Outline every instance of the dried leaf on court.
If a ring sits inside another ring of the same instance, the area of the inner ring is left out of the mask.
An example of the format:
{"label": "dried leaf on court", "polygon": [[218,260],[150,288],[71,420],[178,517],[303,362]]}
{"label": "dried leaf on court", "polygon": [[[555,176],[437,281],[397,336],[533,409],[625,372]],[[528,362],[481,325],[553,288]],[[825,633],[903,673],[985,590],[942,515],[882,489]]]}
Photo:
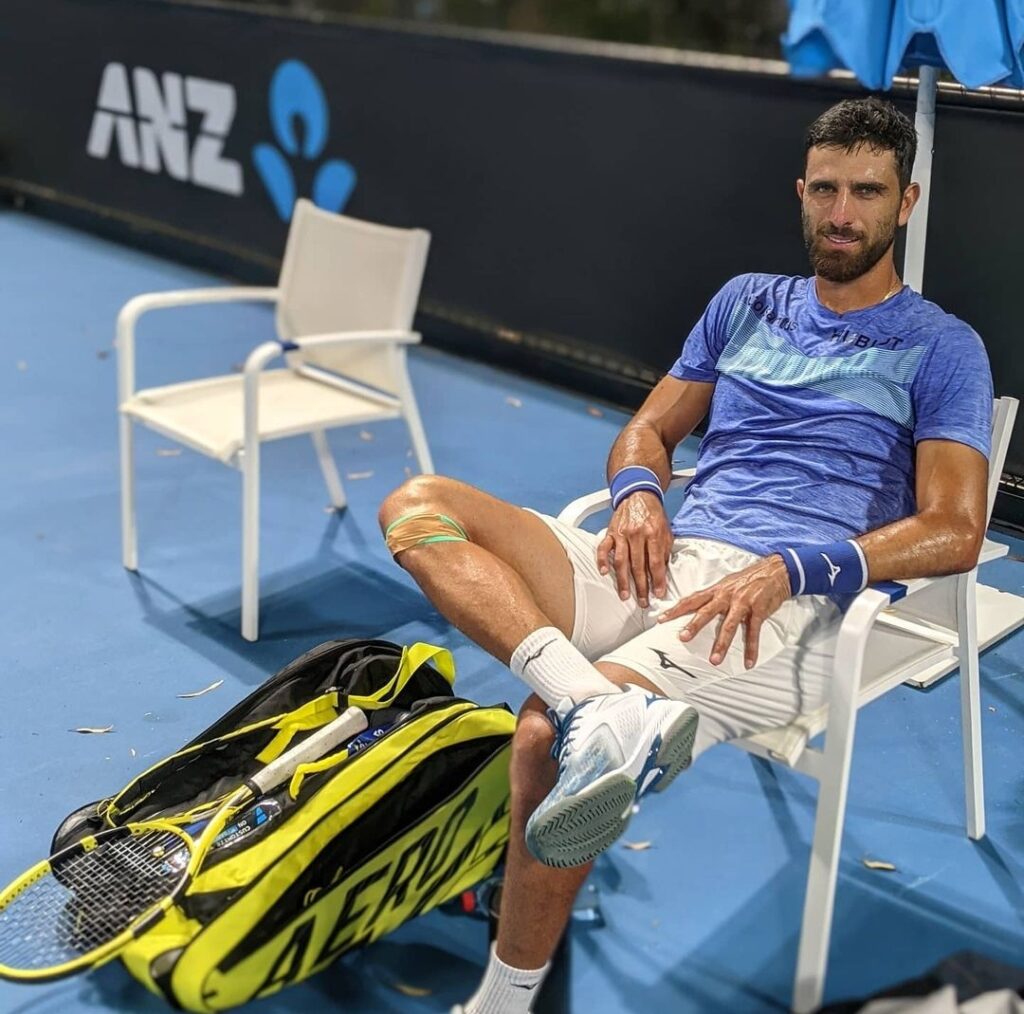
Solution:
{"label": "dried leaf on court", "polygon": [[653,846],[651,841],[638,841],[636,842],[622,842],[623,849],[624,848],[635,851],[641,851],[649,849]]}
{"label": "dried leaf on court", "polygon": [[505,400],[507,404],[513,407],[517,408],[521,408],[523,403],[522,403],[521,399],[511,396],[507,396]]}
{"label": "dried leaf on court", "polygon": [[375,474],[371,469],[370,471],[353,472],[347,473],[346,478],[352,480],[358,480],[370,478]]}
{"label": "dried leaf on court", "polygon": [[221,679],[214,682],[208,686],[200,690],[178,694],[179,699],[190,699],[202,696],[218,688],[223,684],[224,680]]}
{"label": "dried leaf on court", "polygon": [[996,713],[997,709],[993,706],[988,706],[988,710],[993,713]]}
{"label": "dried leaf on court", "polygon": [[373,433],[364,429],[359,432],[359,437],[363,440],[368,442],[374,440],[375,438]]}
{"label": "dried leaf on court", "polygon": [[414,986],[398,982],[392,983],[394,989],[406,996],[413,997],[423,997],[431,995],[432,991],[429,989]]}
{"label": "dried leaf on court", "polygon": [[106,349],[98,350],[96,354],[98,359],[103,360],[108,359],[110,355],[110,351]]}
{"label": "dried leaf on court", "polygon": [[588,414],[594,417],[601,418],[604,414],[602,410],[594,406],[588,406],[586,410]]}
{"label": "dried leaf on court", "polygon": [[156,454],[161,457],[174,457],[182,455],[182,449],[178,448],[158,448]]}
{"label": "dried leaf on court", "polygon": [[897,872],[896,866],[889,862],[864,858],[862,861],[863,865],[868,869],[887,872]]}
{"label": "dried leaf on court", "polygon": [[70,731],[83,734],[106,734],[112,732],[114,728],[113,724],[105,727],[79,727],[69,730]]}

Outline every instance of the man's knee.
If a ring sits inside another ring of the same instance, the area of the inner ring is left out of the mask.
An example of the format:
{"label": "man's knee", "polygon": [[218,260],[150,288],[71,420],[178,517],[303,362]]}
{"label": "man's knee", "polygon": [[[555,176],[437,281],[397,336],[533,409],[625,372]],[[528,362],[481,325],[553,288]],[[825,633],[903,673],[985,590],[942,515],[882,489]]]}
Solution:
{"label": "man's knee", "polygon": [[390,494],[381,505],[378,515],[379,523],[389,549],[396,558],[407,549],[434,542],[467,542],[471,538],[465,526],[457,519],[472,514],[472,495],[476,490],[457,480],[435,475],[422,475],[409,480]]}
{"label": "man's knee", "polygon": [[555,736],[554,728],[547,716],[545,703],[536,695],[531,695],[520,710],[512,744],[512,754],[510,764],[510,787],[514,804],[521,803],[527,807],[527,815],[548,792],[554,783],[558,766],[550,754]]}
{"label": "man's knee", "polygon": [[460,492],[467,488],[462,482],[444,476],[431,474],[412,477],[394,490],[383,500],[378,512],[378,519],[382,532],[386,530],[394,521],[406,515],[424,512],[446,513]]}

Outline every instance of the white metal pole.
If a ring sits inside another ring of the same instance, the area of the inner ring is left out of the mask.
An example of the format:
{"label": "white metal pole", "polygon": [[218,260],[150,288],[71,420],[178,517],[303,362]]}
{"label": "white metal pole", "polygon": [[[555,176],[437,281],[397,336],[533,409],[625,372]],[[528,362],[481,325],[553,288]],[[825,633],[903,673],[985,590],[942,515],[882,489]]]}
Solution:
{"label": "white metal pole", "polygon": [[957,578],[957,601],[961,695],[961,716],[966,803],[967,836],[973,840],[981,840],[986,832],[982,746],[980,680],[977,631],[976,569]]}
{"label": "white metal pole", "polygon": [[918,143],[917,152],[911,179],[921,186],[921,196],[907,226],[903,281],[917,291],[922,292],[931,182],[938,71],[936,67],[920,66],[919,71],[915,125]]}

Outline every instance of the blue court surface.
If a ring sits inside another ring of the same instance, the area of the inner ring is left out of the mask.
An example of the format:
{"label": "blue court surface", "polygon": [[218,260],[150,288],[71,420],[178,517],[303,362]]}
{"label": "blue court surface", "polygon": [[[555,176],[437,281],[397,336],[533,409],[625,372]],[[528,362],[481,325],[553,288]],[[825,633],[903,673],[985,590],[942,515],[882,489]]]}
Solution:
{"label": "blue court surface", "polygon": [[[372,426],[372,441],[346,429],[330,437],[343,474],[365,475],[347,483],[351,506],[341,518],[330,514],[311,442],[304,438],[269,444],[263,452],[262,638],[252,645],[239,636],[240,479],[236,473],[140,429],[138,442],[140,574],[121,568],[113,323],[120,304],[139,292],[217,284],[223,281],[12,210],[0,211],[2,339],[0,364],[2,579],[3,716],[0,720],[0,878],[5,882],[44,853],[58,820],[81,803],[104,795],[190,738],[284,663],[321,640],[344,636],[434,641],[455,651],[461,695],[516,706],[526,695],[505,670],[446,624],[387,554],[376,527],[376,506],[405,475],[407,438],[400,423]],[[813,783],[720,746],[638,814],[626,836],[649,849],[614,848],[598,862],[582,907],[600,907],[600,922],[581,911],[571,934],[569,1009],[590,1012],[755,1012],[784,1010],[789,1000],[813,815]],[[1014,964],[1024,955],[1024,768],[1024,637],[1018,634],[983,656],[982,677],[989,834],[979,845],[964,836],[957,680],[951,677],[925,693],[901,688],[860,714],[827,993],[829,999],[865,994],[923,971],[954,950],[973,949]],[[412,375],[438,470],[549,513],[602,482],[605,454],[627,415],[550,387],[424,347],[412,353]],[[486,955],[486,924],[434,911],[298,987],[245,1008],[254,1011],[441,1012],[473,992]],[[143,318],[138,343],[140,387],[230,370],[253,345],[272,336],[271,316],[263,307],[163,311]],[[88,976],[36,988],[0,983],[0,1011],[27,1014],[166,1010],[115,962]],[[1024,589],[1024,567],[1010,558],[988,565],[981,579],[1010,591]],[[192,700],[178,697],[220,679],[219,689]],[[871,871],[866,856],[895,864],[896,872]],[[69,730],[110,725],[108,735],[85,735]],[[688,441],[678,457],[691,464],[697,443]]]}

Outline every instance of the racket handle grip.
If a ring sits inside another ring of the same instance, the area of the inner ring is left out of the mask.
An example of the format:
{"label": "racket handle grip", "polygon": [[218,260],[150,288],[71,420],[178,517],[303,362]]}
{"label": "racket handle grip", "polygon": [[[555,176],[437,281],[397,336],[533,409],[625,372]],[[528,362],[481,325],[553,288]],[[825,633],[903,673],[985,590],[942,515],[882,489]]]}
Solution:
{"label": "racket handle grip", "polygon": [[248,784],[254,788],[256,795],[263,794],[288,779],[300,765],[320,758],[333,747],[362,732],[368,727],[368,720],[364,711],[357,707],[350,707],[337,718],[308,737],[299,745],[288,750],[248,780]]}

